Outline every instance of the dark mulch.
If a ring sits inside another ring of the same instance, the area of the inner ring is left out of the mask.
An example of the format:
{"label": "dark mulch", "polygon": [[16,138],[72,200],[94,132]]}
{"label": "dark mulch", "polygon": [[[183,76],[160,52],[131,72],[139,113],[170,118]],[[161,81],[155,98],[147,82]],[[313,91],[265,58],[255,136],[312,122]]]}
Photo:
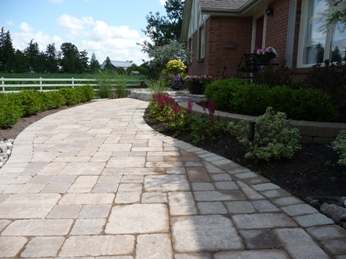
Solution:
{"label": "dark mulch", "polygon": [[[198,146],[211,152],[218,154],[238,163],[268,178],[273,182],[277,184],[291,193],[305,200],[309,200],[310,197],[321,196],[335,196],[337,197],[346,196],[346,169],[337,164],[337,155],[330,145],[314,144],[304,144],[302,150],[296,154],[294,158],[289,160],[272,161],[268,163],[257,163],[244,159],[245,149],[235,138],[229,135],[218,136],[218,137],[212,141],[199,144]],[[148,124],[156,130],[164,134],[172,136],[187,142],[191,142],[191,138],[188,133],[178,135],[173,132],[168,130],[163,124],[159,124],[151,119],[146,113],[144,118]]]}
{"label": "dark mulch", "polygon": [[31,124],[51,114],[58,112],[67,108],[68,107],[62,107],[62,108],[46,111],[37,114],[29,117],[21,118],[19,119],[15,125],[8,129],[0,129],[0,139],[13,139],[17,137],[22,130],[23,130]]}

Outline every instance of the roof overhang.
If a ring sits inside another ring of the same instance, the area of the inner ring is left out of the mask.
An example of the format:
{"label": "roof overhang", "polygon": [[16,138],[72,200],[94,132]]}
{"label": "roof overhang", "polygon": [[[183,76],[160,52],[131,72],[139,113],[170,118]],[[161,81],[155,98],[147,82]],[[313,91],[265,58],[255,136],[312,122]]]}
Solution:
{"label": "roof overhang", "polygon": [[[201,12],[210,16],[227,16],[242,17],[251,16],[259,9],[273,1],[274,0],[249,0],[248,2],[237,9],[232,9],[224,10],[226,9],[208,8],[201,8]],[[183,18],[183,22],[181,34],[181,41],[186,42],[187,38],[189,27],[191,16],[191,11],[193,0],[186,0],[184,8]]]}

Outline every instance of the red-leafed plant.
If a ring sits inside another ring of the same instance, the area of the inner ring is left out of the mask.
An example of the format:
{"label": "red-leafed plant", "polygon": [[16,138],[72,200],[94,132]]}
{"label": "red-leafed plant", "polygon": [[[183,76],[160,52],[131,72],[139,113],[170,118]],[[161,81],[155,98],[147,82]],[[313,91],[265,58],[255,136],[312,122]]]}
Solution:
{"label": "red-leafed plant", "polygon": [[180,129],[185,127],[187,123],[187,116],[186,111],[182,109],[176,101],[166,93],[157,93],[153,95],[153,99],[149,106],[149,111],[152,117],[159,121],[167,124],[170,128],[175,129]]}

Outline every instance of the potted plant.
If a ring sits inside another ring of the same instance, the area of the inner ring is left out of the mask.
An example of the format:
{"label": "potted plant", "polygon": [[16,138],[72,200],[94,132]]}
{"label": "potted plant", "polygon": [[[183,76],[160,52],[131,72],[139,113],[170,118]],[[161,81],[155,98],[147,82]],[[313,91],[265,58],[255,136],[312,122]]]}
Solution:
{"label": "potted plant", "polygon": [[191,94],[197,94],[199,95],[204,94],[204,93],[206,86],[212,79],[210,76],[206,75],[202,75],[200,76],[187,76],[185,79],[185,84]]}
{"label": "potted plant", "polygon": [[258,65],[269,65],[273,59],[275,59],[278,55],[276,49],[272,47],[266,47],[268,48],[257,49],[255,55],[256,53],[256,60]]}
{"label": "potted plant", "polygon": [[184,85],[183,76],[186,71],[187,67],[184,63],[184,62],[179,59],[173,59],[168,62],[166,66],[166,70],[169,75],[171,80],[170,84],[172,89],[174,90],[178,90],[182,89]]}

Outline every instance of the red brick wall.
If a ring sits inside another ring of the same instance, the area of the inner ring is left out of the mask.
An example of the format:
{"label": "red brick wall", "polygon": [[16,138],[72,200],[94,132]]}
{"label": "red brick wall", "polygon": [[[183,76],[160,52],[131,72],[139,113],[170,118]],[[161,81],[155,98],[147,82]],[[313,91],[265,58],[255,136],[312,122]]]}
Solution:
{"label": "red brick wall", "polygon": [[228,77],[236,74],[238,66],[244,54],[250,52],[251,44],[252,18],[220,17],[217,16],[209,18],[207,25],[207,48],[205,60],[198,63],[197,58],[197,36],[194,37],[195,41],[192,58],[192,64],[189,73],[192,75],[198,75],[207,74],[216,78]]}
{"label": "red brick wall", "polygon": [[267,17],[267,22],[266,43],[266,47],[271,46],[275,48],[278,52],[279,56],[278,57],[278,63],[284,63],[286,59],[287,36],[288,30],[289,3],[289,0],[275,0],[270,6],[273,10],[273,15]]}

